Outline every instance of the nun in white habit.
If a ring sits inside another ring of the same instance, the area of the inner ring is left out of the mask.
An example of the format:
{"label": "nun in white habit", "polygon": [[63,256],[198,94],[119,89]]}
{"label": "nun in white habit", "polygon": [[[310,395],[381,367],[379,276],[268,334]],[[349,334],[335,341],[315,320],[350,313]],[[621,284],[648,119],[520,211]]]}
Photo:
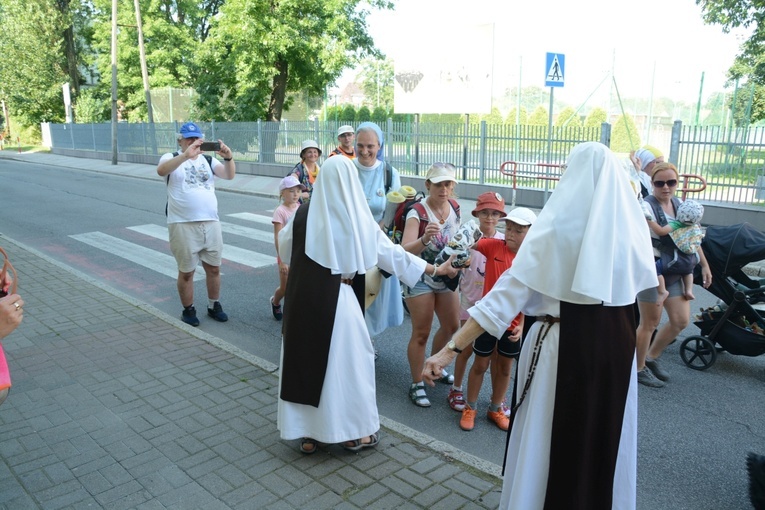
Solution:
{"label": "nun in white habit", "polygon": [[491,291],[470,310],[471,319],[453,336],[453,343],[426,361],[423,375],[430,383],[456,356],[454,349],[465,349],[483,330],[499,337],[518,312],[538,317],[524,341],[519,362],[515,393],[517,405],[512,416],[505,462],[500,509],[634,509],[636,505],[637,395],[635,360],[635,320],[633,306],[638,291],[657,286],[654,262],[644,218],[621,161],[606,146],[592,141],[575,146],[569,155],[565,173],[521,246],[512,267],[502,275]]}
{"label": "nun in white habit", "polygon": [[279,253],[291,267],[285,297],[277,424],[282,440],[301,439],[300,448],[304,453],[315,453],[318,443],[340,443],[352,452],[378,443],[379,417],[376,404],[374,354],[364,317],[364,274],[375,265],[413,285],[423,273],[455,275],[456,271],[451,265],[433,266],[393,244],[384,234],[372,216],[364,197],[353,161],[337,157],[326,160],[315,183],[310,203],[301,206],[290,223],[279,234]]}

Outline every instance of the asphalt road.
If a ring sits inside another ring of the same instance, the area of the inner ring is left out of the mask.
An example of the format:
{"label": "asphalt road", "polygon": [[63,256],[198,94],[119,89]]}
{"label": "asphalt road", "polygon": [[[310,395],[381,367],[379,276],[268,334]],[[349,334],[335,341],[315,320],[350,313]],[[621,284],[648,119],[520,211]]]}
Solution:
{"label": "asphalt road", "polygon": [[[678,355],[680,341],[669,347],[663,359],[673,378],[663,390],[640,388],[638,495],[638,508],[705,509],[748,509],[744,458],[747,451],[765,452],[765,357],[750,358],[722,353],[713,367],[703,372],[687,369]],[[176,317],[180,312],[174,279],[145,266],[145,261],[155,254],[169,255],[166,242],[146,234],[146,226],[164,227],[165,190],[162,180],[150,181],[0,160],[0,175],[3,179],[3,206],[0,210],[0,231],[4,234],[100,281]],[[458,428],[459,415],[446,406],[447,386],[441,385],[428,392],[434,407],[418,409],[406,398],[410,375],[405,351],[410,329],[407,318],[402,326],[388,330],[376,340],[380,355],[377,365],[378,405],[382,415],[457,447],[477,457],[501,465],[505,435],[486,420],[478,420],[475,430],[467,434]],[[274,264],[257,267],[226,261],[223,267],[223,304],[232,319],[223,325],[203,318],[200,328],[266,360],[278,363],[280,325],[271,317],[268,299],[278,282]],[[218,192],[221,219],[239,228],[260,230],[258,240],[249,235],[224,234],[225,245],[262,255],[274,256],[270,225],[246,220],[233,214],[248,213],[270,218],[276,200],[232,193]],[[697,286],[693,311],[714,304],[716,298]],[[113,253],[81,241],[85,238],[110,241]],[[204,311],[204,281],[196,282],[197,309]],[[479,408],[488,406],[488,391],[482,392]],[[692,324],[680,337],[699,333]],[[137,248],[149,251],[136,251],[134,262],[125,258]]]}

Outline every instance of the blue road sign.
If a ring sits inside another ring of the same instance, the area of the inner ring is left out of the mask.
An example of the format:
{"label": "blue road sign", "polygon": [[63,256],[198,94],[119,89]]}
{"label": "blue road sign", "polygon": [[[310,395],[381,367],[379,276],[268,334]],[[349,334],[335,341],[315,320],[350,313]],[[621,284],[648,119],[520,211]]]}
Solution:
{"label": "blue road sign", "polygon": [[565,79],[565,55],[558,53],[548,53],[546,55],[546,64],[545,87],[563,87]]}

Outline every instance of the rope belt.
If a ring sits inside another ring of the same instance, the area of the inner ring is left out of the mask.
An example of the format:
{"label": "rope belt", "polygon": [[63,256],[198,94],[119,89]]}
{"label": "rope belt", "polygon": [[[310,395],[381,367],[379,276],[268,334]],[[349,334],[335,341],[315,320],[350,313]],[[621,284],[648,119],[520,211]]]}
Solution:
{"label": "rope belt", "polygon": [[540,327],[535,341],[534,348],[531,358],[530,367],[529,371],[521,396],[516,405],[511,409],[514,414],[526,398],[532,380],[539,360],[539,356],[542,344],[554,323],[560,323],[560,318],[547,315],[540,321],[543,323]]}
{"label": "rope belt", "polygon": [[341,283],[349,285],[353,286],[352,285],[353,283],[353,279],[351,278],[341,278]]}

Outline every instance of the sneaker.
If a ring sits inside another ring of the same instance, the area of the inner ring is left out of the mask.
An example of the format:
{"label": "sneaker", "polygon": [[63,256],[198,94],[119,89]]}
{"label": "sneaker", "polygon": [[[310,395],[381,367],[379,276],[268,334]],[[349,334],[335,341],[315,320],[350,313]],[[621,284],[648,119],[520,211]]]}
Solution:
{"label": "sneaker", "polygon": [[218,322],[226,322],[228,319],[227,313],[223,312],[221,304],[217,301],[215,301],[212,309],[210,308],[207,309],[208,315]]}
{"label": "sneaker", "polygon": [[510,428],[510,419],[502,411],[501,407],[495,411],[486,411],[486,416],[490,422],[494,423],[501,430],[506,430]]}
{"label": "sneaker", "polygon": [[283,315],[281,303],[280,305],[274,305],[273,302],[273,295],[270,299],[271,308],[272,310],[272,314],[275,320],[279,321],[282,320]]}
{"label": "sneaker", "polygon": [[652,371],[646,367],[638,372],[637,377],[638,383],[644,385],[648,387],[656,388],[660,388],[666,386],[663,382],[656,378]]}
{"label": "sneaker", "polygon": [[447,400],[451,409],[455,410],[460,412],[464,410],[465,406],[465,401],[463,391],[457,390],[452,387],[449,392]]}
{"label": "sneaker", "polygon": [[454,376],[453,375],[448,373],[445,369],[442,369],[442,377],[437,380],[437,381],[442,383],[445,384],[453,384],[454,380]]}
{"label": "sneaker", "polygon": [[462,416],[459,423],[460,428],[465,431],[469,431],[473,430],[474,426],[475,418],[476,414],[476,410],[471,408],[466,404],[462,412]]}
{"label": "sneaker", "polygon": [[665,382],[669,381],[670,376],[668,372],[661,367],[657,359],[651,359],[646,357],[645,366],[660,380]]}
{"label": "sneaker", "polygon": [[196,327],[200,324],[200,322],[196,315],[196,311],[193,305],[183,309],[181,318],[183,322],[191,326]]}
{"label": "sneaker", "polygon": [[512,413],[512,411],[508,406],[507,408],[506,402],[507,401],[503,400],[500,406],[500,409],[506,417],[510,417]]}

